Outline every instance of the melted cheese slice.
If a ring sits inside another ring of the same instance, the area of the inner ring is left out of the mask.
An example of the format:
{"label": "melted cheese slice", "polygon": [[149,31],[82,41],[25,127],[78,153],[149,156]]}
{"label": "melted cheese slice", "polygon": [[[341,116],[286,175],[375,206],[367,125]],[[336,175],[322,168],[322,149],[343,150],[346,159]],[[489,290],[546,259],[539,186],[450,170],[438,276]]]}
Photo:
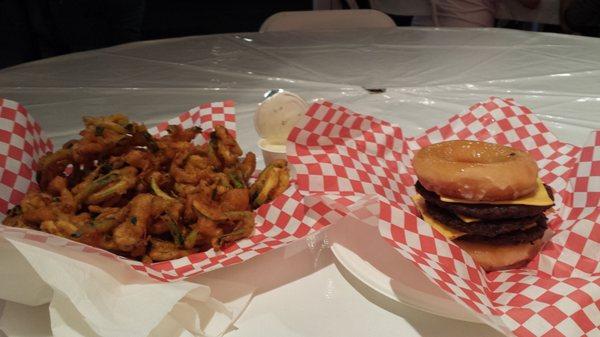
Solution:
{"label": "melted cheese slice", "polygon": [[522,197],[514,200],[500,201],[484,201],[486,202],[451,198],[440,196],[440,200],[445,202],[456,203],[479,204],[509,205],[519,205],[542,206],[546,206],[553,205],[553,201],[549,196],[541,180],[538,177],[537,183],[537,187],[535,192],[527,196]]}
{"label": "melted cheese slice", "polygon": [[457,238],[466,234],[466,233],[448,227],[436,220],[427,213],[427,208],[425,203],[425,199],[420,195],[417,194],[411,197],[414,201],[415,205],[420,212],[424,221],[430,225],[441,234],[451,241]]}
{"label": "melted cheese slice", "polygon": [[453,214],[460,218],[463,222],[468,223],[480,221],[480,219],[476,218],[474,218],[460,214],[456,213]]}
{"label": "melted cheese slice", "polygon": [[[465,233],[447,226],[437,220],[427,213],[427,208],[425,200],[421,195],[417,194],[411,197],[422,216],[423,220],[431,226],[437,231],[449,240],[453,240],[467,234]],[[454,214],[466,222],[471,222],[480,221],[480,219],[472,218],[464,216],[458,214]],[[523,227],[522,230],[525,230],[536,226],[538,224],[534,222],[530,224]]]}

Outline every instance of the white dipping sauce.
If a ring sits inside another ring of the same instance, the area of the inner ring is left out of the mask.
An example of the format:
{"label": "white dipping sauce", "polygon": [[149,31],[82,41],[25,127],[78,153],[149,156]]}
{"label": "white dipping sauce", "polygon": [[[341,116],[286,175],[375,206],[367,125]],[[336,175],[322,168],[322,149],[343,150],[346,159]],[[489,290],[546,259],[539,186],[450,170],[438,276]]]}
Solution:
{"label": "white dipping sauce", "polygon": [[[254,122],[255,128],[260,137],[267,140],[270,145],[284,145],[290,132],[296,123],[305,113],[308,107],[307,102],[297,95],[286,91],[282,91],[268,98],[260,104],[254,116]],[[283,151],[286,151],[284,146]]]}

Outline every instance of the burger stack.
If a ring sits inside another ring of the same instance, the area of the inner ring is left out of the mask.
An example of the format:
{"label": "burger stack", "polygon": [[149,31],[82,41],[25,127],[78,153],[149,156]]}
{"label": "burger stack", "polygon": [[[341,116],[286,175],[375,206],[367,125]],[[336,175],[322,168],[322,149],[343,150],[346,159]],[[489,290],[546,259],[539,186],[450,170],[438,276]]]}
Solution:
{"label": "burger stack", "polygon": [[[478,186],[487,187],[483,184],[477,185],[478,179],[482,181],[489,177],[480,174],[481,170],[472,172],[471,176],[463,174],[459,171],[469,171],[462,166],[452,182],[458,188],[471,185],[473,190],[468,193],[459,193],[460,198],[439,194],[444,188],[437,188],[438,181],[428,179],[430,165],[443,165],[443,162],[436,163],[422,160],[417,153],[414,164],[418,178],[427,179],[427,185],[418,180],[415,187],[417,194],[412,197],[424,220],[448,239],[453,241],[466,251],[487,271],[515,268],[527,263],[540,249],[547,226],[545,211],[553,206],[552,190],[537,178],[537,165],[535,168],[532,192],[518,197],[505,200],[482,200],[481,194],[475,193]],[[449,161],[448,170],[454,169],[453,165],[462,160],[467,168],[473,165],[470,159],[440,158]],[[452,157],[456,152],[445,149],[441,151],[436,151],[437,155],[447,153]],[[478,142],[470,142],[461,146],[479,146]],[[478,158],[482,155],[473,149],[473,157]],[[459,145],[439,143],[438,147]],[[517,150],[511,149],[509,156]],[[483,164],[479,169],[487,167]],[[436,168],[443,170],[443,166]],[[494,160],[503,160],[495,157]],[[425,156],[426,150],[421,157]]]}

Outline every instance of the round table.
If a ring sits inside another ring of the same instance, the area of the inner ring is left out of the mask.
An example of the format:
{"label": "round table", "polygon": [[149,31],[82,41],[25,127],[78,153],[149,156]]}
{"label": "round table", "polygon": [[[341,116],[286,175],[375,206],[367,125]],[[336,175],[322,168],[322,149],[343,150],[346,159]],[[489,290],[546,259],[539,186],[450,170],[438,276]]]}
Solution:
{"label": "round table", "polygon": [[[600,128],[600,40],[589,38],[498,29],[456,29],[396,28],[392,29],[325,32],[244,33],[190,37],[134,43],[98,50],[72,54],[21,65],[0,71],[0,96],[20,102],[29,110],[57,145],[75,136],[81,126],[81,116],[120,112],[151,125],[204,102],[232,99],[236,101],[239,140],[245,149],[259,153],[252,124],[252,114],[269,89],[282,88],[296,93],[308,100],[328,99],[358,112],[368,114],[399,124],[407,135],[415,135],[478,102],[491,96],[510,97],[531,108],[561,140],[582,145],[589,131]],[[256,295],[227,336],[441,336],[498,336],[498,332],[484,325],[446,319],[410,308],[390,300],[365,286],[334,260],[326,242],[317,236],[255,258],[245,263],[208,273],[211,278],[249,283],[257,287]],[[48,308],[13,307],[7,320],[14,326],[36,324],[40,336],[49,335]]]}

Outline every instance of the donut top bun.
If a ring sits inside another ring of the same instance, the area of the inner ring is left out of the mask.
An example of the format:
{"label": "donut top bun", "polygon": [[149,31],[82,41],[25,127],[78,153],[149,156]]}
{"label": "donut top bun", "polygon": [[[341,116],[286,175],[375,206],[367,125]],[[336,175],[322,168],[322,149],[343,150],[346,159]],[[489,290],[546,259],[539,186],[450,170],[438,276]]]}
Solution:
{"label": "donut top bun", "polygon": [[418,179],[425,188],[442,196],[473,201],[496,201],[513,200],[533,193],[538,186],[537,181],[538,168],[532,157],[526,152],[509,147],[495,144],[477,141],[456,140],[432,144],[418,151],[413,161],[413,165]]}

